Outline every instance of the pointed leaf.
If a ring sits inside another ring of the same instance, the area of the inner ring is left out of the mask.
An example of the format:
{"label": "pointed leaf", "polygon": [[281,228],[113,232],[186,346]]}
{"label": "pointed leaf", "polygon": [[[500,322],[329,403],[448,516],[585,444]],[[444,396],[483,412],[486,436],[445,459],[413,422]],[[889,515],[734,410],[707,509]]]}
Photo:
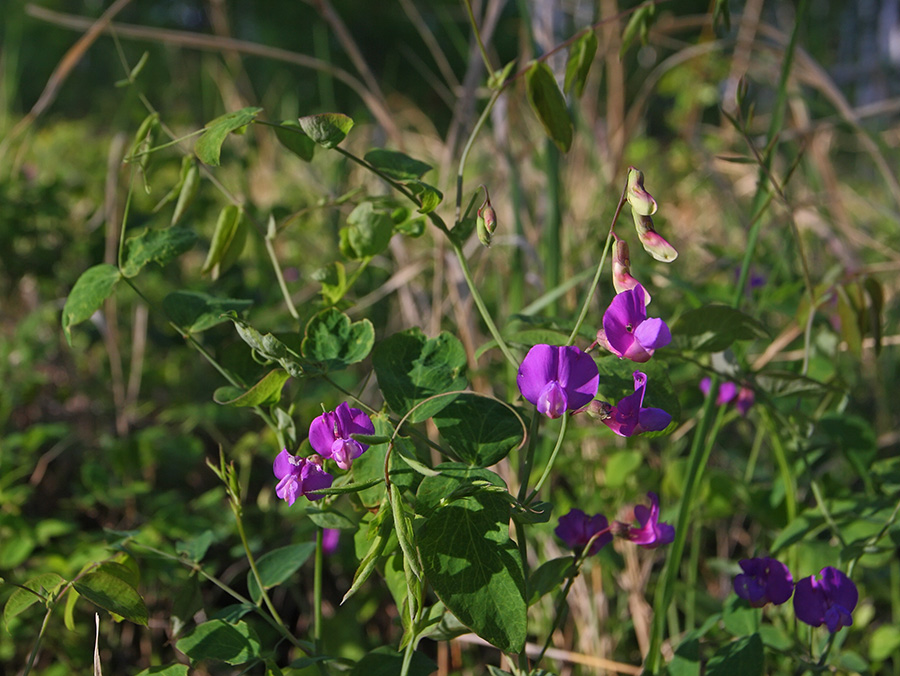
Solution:
{"label": "pointed leaf", "polygon": [[197,141],[194,148],[196,156],[207,165],[218,166],[220,162],[221,147],[229,134],[251,123],[262,109],[257,107],[247,107],[237,111],[228,113],[213,120],[206,125],[206,130]]}
{"label": "pointed leaf", "polygon": [[125,255],[121,273],[128,278],[134,277],[147,264],[153,262],[163,267],[177,257],[192,248],[197,239],[196,233],[188,228],[178,227],[172,227],[164,230],[158,230],[148,229],[136,236],[128,239],[125,244]]}
{"label": "pointed leaf", "polygon": [[275,404],[280,400],[283,386],[290,376],[287,372],[279,369],[268,373],[257,383],[245,392],[241,392],[239,396],[228,398],[218,398],[228,395],[217,390],[214,399],[218,404],[236,407],[249,407]]}
{"label": "pointed leaf", "polygon": [[421,206],[418,210],[419,213],[426,214],[434,211],[443,199],[443,194],[438,190],[432,186],[421,181],[404,181],[404,183],[418,199]]}
{"label": "pointed leaf", "polygon": [[99,568],[87,574],[74,583],[74,587],[79,594],[96,605],[137,624],[147,625],[148,613],[142,597],[132,585],[107,570]]}
{"label": "pointed leaf", "polygon": [[564,92],[569,93],[574,88],[576,97],[581,97],[595,55],[598,48],[598,40],[592,28],[585,33],[570,47],[566,69],[564,85]]}
{"label": "pointed leaf", "polygon": [[750,340],[769,337],[765,328],[759,321],[740,311],[724,305],[708,305],[687,312],[679,318],[671,328],[673,340],[681,349],[708,352],[719,352],[725,350],[738,340]]}
{"label": "pointed leaf", "polygon": [[381,173],[395,180],[403,181],[420,179],[423,175],[432,169],[431,165],[412,158],[401,152],[382,149],[373,149],[365,154],[364,159]]}
{"label": "pointed leaf", "polygon": [[232,624],[221,620],[212,620],[199,625],[191,632],[176,642],[176,648],[190,657],[192,661],[214,659],[234,665],[242,664],[258,657],[260,653],[260,641],[254,629],[243,620]]}
{"label": "pointed leaf", "polygon": [[442,475],[423,479],[417,494],[420,506],[433,511],[426,517],[418,533],[418,545],[426,578],[439,598],[457,618],[484,639],[505,652],[519,652],[524,645],[526,634],[526,607],[524,572],[517,546],[508,536],[509,502],[499,493],[483,491],[446,503],[446,497],[479,479],[504,489],[503,481],[493,472],[452,464],[438,465]]}
{"label": "pointed leaf", "polygon": [[374,327],[367,318],[353,323],[348,316],[335,308],[329,308],[314,316],[307,325],[301,349],[304,357],[312,361],[320,363],[326,371],[340,370],[367,357],[374,344]]}
{"label": "pointed leaf", "polygon": [[301,159],[308,162],[312,160],[314,153],[315,143],[303,130],[299,122],[294,120],[287,120],[280,123],[280,126],[275,127],[276,136],[282,144]]}
{"label": "pointed leaf", "polygon": [[7,629],[11,619],[18,615],[29,607],[37,603],[43,603],[67,581],[56,573],[45,573],[30,579],[21,586],[25,588],[18,588],[10,595],[4,607],[3,616]]}
{"label": "pointed leaf", "polygon": [[[373,354],[373,366],[386,401],[393,411],[401,415],[407,413],[412,407],[430,397],[447,392],[464,389],[466,385],[465,373],[466,361],[465,351],[459,340],[451,334],[443,332],[433,339],[426,339],[420,328],[415,328],[392,335],[377,346]],[[453,396],[436,398],[416,409],[410,417],[411,422],[420,422],[434,415],[450,403]]]}
{"label": "pointed leaf", "polygon": [[202,292],[184,291],[176,291],[166,296],[163,301],[163,309],[170,319],[183,331],[190,333],[199,333],[228,320],[228,316],[222,316],[228,312],[241,312],[247,309],[252,305],[253,301],[249,300],[225,298],[218,298]]}
{"label": "pointed leaf", "polygon": [[498,462],[524,441],[526,430],[525,424],[510,407],[497,400],[472,394],[464,394],[455,399],[434,416],[434,422],[456,460],[472,465],[487,467]]}
{"label": "pointed leaf", "polygon": [[534,62],[526,73],[526,92],[530,105],[544,128],[546,133],[563,152],[567,152],[571,147],[573,135],[573,125],[562,94],[550,69],[547,65],[541,62]]}
{"label": "pointed leaf", "polygon": [[[309,558],[315,551],[315,542],[305,542],[276,549],[261,556],[257,561],[257,566],[263,586],[268,590],[288,580]],[[247,575],[247,583],[251,598],[255,603],[259,603],[262,595],[253,572],[249,571]]]}
{"label": "pointed leaf", "polygon": [[365,201],[358,205],[351,213],[348,218],[348,226],[341,229],[340,234],[341,239],[340,246],[342,254],[352,259],[360,259],[374,256],[382,252],[388,245],[393,234],[393,221],[389,211],[381,208],[376,208],[371,201]]}
{"label": "pointed leaf", "polygon": [[759,634],[756,633],[743,637],[721,648],[710,658],[705,672],[707,676],[762,676],[764,672],[764,653],[763,644]]}
{"label": "pointed leaf", "polygon": [[100,264],[90,268],[83,273],[76,282],[69,295],[63,308],[62,325],[67,342],[71,347],[71,327],[76,325],[90,318],[100,307],[103,302],[112,292],[115,286],[121,278],[121,274],[115,266],[107,264]]}
{"label": "pointed leaf", "polygon": [[300,127],[314,142],[326,148],[335,148],[347,135],[354,124],[353,120],[344,114],[336,113],[326,113],[299,118]]}

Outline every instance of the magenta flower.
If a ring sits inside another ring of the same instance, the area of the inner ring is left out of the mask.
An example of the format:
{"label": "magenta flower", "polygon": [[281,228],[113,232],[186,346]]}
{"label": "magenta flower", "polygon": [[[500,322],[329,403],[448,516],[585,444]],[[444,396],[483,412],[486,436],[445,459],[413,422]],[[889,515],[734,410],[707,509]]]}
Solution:
{"label": "magenta flower", "polygon": [[309,431],[309,439],[312,449],[325,458],[333,458],[340,468],[346,470],[350,469],[352,461],[368,449],[368,445],[359,442],[352,438],[351,434],[361,434],[370,435],[374,434],[374,426],[368,415],[360,409],[351,408],[345,401],[332,412],[325,412],[311,423]]}
{"label": "magenta flower", "polygon": [[629,437],[643,432],[664,430],[670,424],[672,419],[671,415],[662,409],[642,406],[646,388],[647,378],[646,374],[636,371],[633,375],[635,392],[623,398],[614,406],[602,401],[592,401],[587,413],[598,418],[614,432],[622,437]]}
{"label": "magenta flower", "polygon": [[[734,401],[737,409],[742,416],[745,416],[755,401],[755,395],[752,389],[743,386],[739,388],[735,383],[726,381],[720,385],[716,400],[716,406],[722,406]],[[700,381],[699,388],[705,396],[708,395],[711,385],[711,380],[708,376]]]}
{"label": "magenta flower", "polygon": [[741,598],[746,600],[754,607],[761,607],[770,602],[778,606],[787,601],[793,593],[793,579],[786,565],[775,559],[768,557],[744,559],[738,563],[744,572],[736,576],[734,580],[734,588],[737,595]]}
{"label": "magenta flower", "polygon": [[568,410],[572,411],[580,409],[592,401],[597,392],[599,384],[599,371],[594,359],[575,346],[555,346],[539,344],[532,347],[519,367],[517,383],[523,397],[536,406],[539,412],[551,418],[558,418]]}
{"label": "magenta flower", "polygon": [[615,534],[639,545],[649,549],[655,548],[661,545],[670,543],[674,540],[675,530],[673,526],[664,522],[659,524],[659,502],[657,494],[650,492],[647,493],[651,503],[650,507],[643,505],[635,505],[634,510],[634,516],[640,526],[636,527],[617,521],[613,523],[612,529]]}
{"label": "magenta flower", "polygon": [[594,538],[588,551],[588,555],[594,555],[604,546],[612,541],[612,535],[610,531],[607,519],[602,513],[589,517],[582,511],[578,509],[573,509],[561,518],[554,532],[569,548],[579,552]]}
{"label": "magenta flower", "polygon": [[323,552],[329,555],[333,554],[337,549],[340,537],[340,529],[324,528],[323,530],[322,545]]}
{"label": "magenta flower", "polygon": [[852,625],[852,613],[858,601],[858,591],[854,583],[841,571],[828,565],[820,571],[821,580],[812,575],[797,582],[794,595],[794,608],[796,617],[804,623],[817,627],[825,623],[830,633],[834,633],[843,627]]}
{"label": "magenta flower", "polygon": [[303,495],[310,500],[317,500],[325,496],[319,495],[308,495],[307,492],[331,487],[333,480],[333,476],[324,471],[320,465],[322,459],[315,455],[305,458],[300,458],[292,455],[284,448],[276,457],[273,464],[273,470],[276,477],[279,481],[276,487],[276,493],[277,497],[286,501],[289,505],[293,505],[298,495]]}
{"label": "magenta flower", "polygon": [[648,362],[655,350],[670,344],[671,334],[667,325],[661,318],[647,318],[646,303],[646,294],[642,285],[638,284],[632,288],[617,294],[613,299],[603,317],[603,328],[597,332],[597,343],[605,347],[620,358],[626,358],[639,363]]}

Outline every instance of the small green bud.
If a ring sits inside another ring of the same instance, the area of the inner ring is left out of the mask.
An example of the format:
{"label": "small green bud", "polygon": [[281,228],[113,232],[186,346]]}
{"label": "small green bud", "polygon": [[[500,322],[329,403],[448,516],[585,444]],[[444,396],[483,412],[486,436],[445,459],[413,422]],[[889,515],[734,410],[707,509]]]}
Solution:
{"label": "small green bud", "polygon": [[485,201],[477,211],[476,228],[478,239],[485,247],[490,247],[493,234],[496,228],[496,214],[491,204],[487,189],[485,187]]}
{"label": "small green bud", "polygon": [[644,180],[643,173],[634,167],[629,167],[628,171],[626,191],[626,199],[631,206],[634,212],[643,216],[649,216],[655,213],[658,207],[657,203],[650,193],[646,191],[643,184]]}

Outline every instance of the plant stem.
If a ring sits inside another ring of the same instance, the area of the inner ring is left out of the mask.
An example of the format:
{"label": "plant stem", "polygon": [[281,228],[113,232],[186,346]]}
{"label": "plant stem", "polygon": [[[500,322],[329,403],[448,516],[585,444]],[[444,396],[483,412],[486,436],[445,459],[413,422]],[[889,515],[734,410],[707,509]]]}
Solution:
{"label": "plant stem", "polygon": [[534,500],[549,476],[562,445],[566,433],[569,416],[564,414],[562,418],[560,429],[557,441],[546,466],[540,478],[528,498],[526,499],[525,504],[529,504]]}
{"label": "plant stem", "polygon": [[300,317],[292,300],[283,275],[274,247],[274,240],[276,236],[276,229],[274,219],[270,217],[268,228],[264,240],[266,249],[269,255],[278,284],[284,298],[288,311],[295,320],[299,321]]}
{"label": "plant stem", "polygon": [[481,36],[471,4],[471,0],[464,0],[473,32],[478,44],[481,55],[488,73],[492,73],[493,71],[489,58],[482,40]]}
{"label": "plant stem", "polygon": [[253,575],[261,592],[261,596],[269,612],[274,620],[280,625],[284,625],[283,621],[271,601],[263,583],[253,555],[250,548],[243,525],[240,506],[232,502],[231,505],[240,539]]}

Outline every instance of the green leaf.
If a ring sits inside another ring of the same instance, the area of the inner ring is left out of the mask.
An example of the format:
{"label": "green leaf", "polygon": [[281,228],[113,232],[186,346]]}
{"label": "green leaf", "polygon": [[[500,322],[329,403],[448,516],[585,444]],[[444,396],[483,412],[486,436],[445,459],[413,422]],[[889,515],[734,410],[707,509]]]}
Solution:
{"label": "green leaf", "polygon": [[768,334],[764,326],[757,320],[736,309],[722,305],[708,305],[687,312],[679,318],[671,328],[673,339],[680,349],[707,352],[720,352],[731,346],[735,341],[768,338]]}
{"label": "green leaf", "polygon": [[545,595],[557,589],[572,572],[574,561],[574,556],[566,556],[546,561],[533,571],[528,582],[528,606],[532,605]]}
{"label": "green leaf", "polygon": [[21,586],[25,588],[17,588],[9,597],[4,607],[3,617],[8,630],[10,620],[34,604],[45,602],[67,581],[56,573],[45,573],[30,579]]}
{"label": "green leaf", "polygon": [[371,351],[374,344],[374,327],[367,318],[353,323],[348,316],[335,308],[329,308],[313,316],[307,325],[301,348],[304,357],[320,364],[325,371],[332,371],[344,369],[349,365],[364,360]]}
{"label": "green leaf", "polygon": [[544,62],[534,62],[527,71],[525,76],[527,97],[532,108],[542,125],[546,133],[562,152],[568,152],[571,146],[573,137],[573,125],[564,100],[551,70]]}
{"label": "green leaf", "polygon": [[[386,401],[393,411],[401,415],[405,414],[416,405],[435,395],[466,388],[465,370],[466,357],[464,348],[459,340],[448,332],[443,332],[433,339],[426,339],[420,328],[413,328],[395,334],[380,343],[375,349],[373,355],[373,365],[381,389]],[[417,408],[410,417],[411,422],[421,422],[439,412],[453,400],[451,396],[434,399]]]}
{"label": "green leaf", "polygon": [[[242,320],[232,316],[230,318],[240,336],[261,358],[278,362],[292,377],[301,378],[306,376],[306,370],[313,366],[300,356],[299,351],[288,346],[284,341],[270,333],[264,335]],[[290,337],[297,337],[289,335],[280,337],[286,340]]]}
{"label": "green leaf", "polygon": [[63,310],[62,325],[67,342],[71,347],[71,327],[76,325],[90,318],[100,307],[103,302],[112,292],[115,286],[121,280],[121,274],[115,266],[108,264],[101,264],[92,267],[87,270],[79,277],[68,296]]}
{"label": "green leaf", "polygon": [[280,402],[283,386],[290,376],[286,371],[280,369],[269,372],[257,383],[245,392],[238,390],[240,394],[235,397],[228,397],[229,392],[219,392],[225,388],[218,388],[213,397],[217,404],[240,407],[266,406]]}
{"label": "green leaf", "polygon": [[[403,654],[395,651],[389,646],[381,646],[363,656],[350,671],[350,676],[395,676],[402,672]],[[429,657],[418,651],[413,653],[407,673],[411,676],[429,676],[437,670],[437,665]]]}
{"label": "green leaf", "polygon": [[655,5],[640,6],[632,15],[623,32],[620,53],[620,58],[629,49],[635,38],[639,35],[643,44],[646,44],[649,34],[649,28],[654,22],[657,14]]}
{"label": "green leaf", "polygon": [[574,88],[576,97],[581,97],[584,89],[585,83],[598,47],[598,40],[593,29],[589,29],[586,33],[576,40],[570,48],[566,68],[564,90],[567,94]]}
{"label": "green leaf", "polygon": [[198,562],[202,560],[209,548],[216,539],[212,530],[207,529],[185,541],[179,541],[176,545],[176,552],[185,556],[191,561]]}
{"label": "green leaf", "polygon": [[669,676],[700,676],[701,670],[700,645],[699,640],[695,633],[691,631],[685,638],[675,651],[674,656],[667,666],[667,671]]}
{"label": "green leaf", "polygon": [[339,261],[337,261],[314,271],[311,276],[314,280],[319,282],[322,285],[321,292],[324,302],[330,305],[335,305],[341,300],[348,290],[346,273],[343,264]]}
{"label": "green leaf", "polygon": [[326,148],[335,148],[347,135],[354,124],[353,120],[344,114],[336,113],[328,113],[308,116],[299,118],[299,124],[304,133],[316,143]]}
{"label": "green leaf", "polygon": [[432,169],[431,165],[412,158],[401,152],[382,149],[373,149],[365,154],[364,160],[371,165],[381,173],[395,180],[400,181],[416,180]]}
{"label": "green leaf", "polygon": [[166,314],[182,331],[193,334],[201,332],[228,320],[228,316],[222,316],[228,312],[242,312],[250,307],[254,301],[249,300],[225,298],[218,298],[202,292],[184,291],[175,291],[165,297],[162,304]]}
{"label": "green leaf", "polygon": [[763,644],[759,634],[755,633],[749,636],[745,636],[719,649],[707,663],[706,676],[762,676],[764,672],[764,657]]}
{"label": "green leaf", "polygon": [[356,524],[348,517],[342,513],[334,509],[321,509],[311,506],[307,506],[305,510],[306,514],[314,524],[321,528],[325,528],[343,530],[351,530],[357,528]]}
{"label": "green leaf", "polygon": [[626,482],[644,463],[644,454],[636,450],[621,450],[609,454],[606,461],[606,465],[604,477],[606,486],[610,488],[616,488],[624,486]]}
{"label": "green leaf", "polygon": [[393,221],[389,211],[381,208],[376,208],[371,201],[365,201],[358,205],[351,213],[348,218],[348,226],[341,229],[340,234],[340,245],[341,253],[350,259],[360,259],[374,256],[382,252],[388,245],[393,234]]}
{"label": "green leaf", "polygon": [[454,459],[473,465],[486,467],[495,464],[523,443],[527,430],[524,421],[507,405],[495,399],[472,394],[464,394],[456,398],[434,416],[434,422],[443,438],[448,444]]}
{"label": "green leaf", "polygon": [[154,262],[163,267],[177,257],[192,248],[197,239],[196,233],[191,229],[180,227],[172,227],[162,230],[147,229],[139,235],[128,239],[125,244],[125,253],[122,274],[129,279],[136,276],[141,269],[149,263]]}
{"label": "green leaf", "polygon": [[736,595],[731,595],[724,605],[723,612],[723,621],[726,631],[737,637],[751,635],[759,624],[759,620],[761,613],[758,609],[751,607],[747,602]]}
{"label": "green leaf", "polygon": [[254,629],[242,620],[232,624],[221,620],[212,620],[199,625],[191,632],[176,642],[176,648],[190,657],[192,661],[213,659],[235,665],[245,663],[260,656],[260,641]]}
{"label": "green leaf", "polygon": [[418,210],[419,213],[426,214],[434,211],[443,199],[443,194],[438,190],[429,184],[417,180],[403,182],[419,200],[421,206]]}
{"label": "green leaf", "polygon": [[301,159],[307,162],[311,161],[313,157],[316,144],[303,130],[299,122],[294,120],[281,121],[280,126],[275,127],[275,133],[278,140],[287,148]]}
{"label": "green leaf", "polygon": [[879,662],[887,659],[900,650],[900,628],[895,625],[884,624],[875,629],[870,638],[869,645],[869,656],[872,661]]}
{"label": "green leaf", "polygon": [[205,126],[206,130],[197,141],[194,148],[195,153],[199,159],[207,165],[218,166],[220,162],[221,147],[229,134],[251,123],[262,109],[258,107],[247,107],[240,110],[223,115],[211,121]]}
{"label": "green leaf", "polygon": [[148,612],[143,600],[135,588],[119,576],[110,572],[108,568],[101,567],[86,574],[73,585],[76,591],[82,596],[96,605],[137,624],[147,625],[148,619]]}
{"label": "green leaf", "polygon": [[138,673],[137,676],[188,676],[188,666],[183,664],[172,664],[174,665],[162,666],[153,666]]}
{"label": "green leaf", "polygon": [[[315,551],[315,542],[305,542],[280,548],[269,552],[257,559],[257,566],[264,589],[268,590],[288,580],[309,558]],[[247,575],[247,585],[252,600],[258,604],[261,599],[262,595],[253,572],[249,571]]]}
{"label": "green leaf", "polygon": [[433,511],[426,517],[418,533],[418,545],[426,578],[438,597],[457,618],[484,639],[505,652],[516,653],[523,648],[526,636],[526,607],[524,572],[517,546],[508,536],[509,503],[501,494],[483,490],[449,502],[445,498],[479,480],[504,489],[503,480],[490,471],[453,464],[445,464],[438,467],[442,475],[423,479],[417,494],[420,506]]}
{"label": "green leaf", "polygon": [[207,257],[201,269],[201,274],[207,274],[216,266],[221,264],[224,258],[232,246],[238,242],[237,234],[242,223],[243,212],[237,205],[227,205],[220,212],[211,242]]}

